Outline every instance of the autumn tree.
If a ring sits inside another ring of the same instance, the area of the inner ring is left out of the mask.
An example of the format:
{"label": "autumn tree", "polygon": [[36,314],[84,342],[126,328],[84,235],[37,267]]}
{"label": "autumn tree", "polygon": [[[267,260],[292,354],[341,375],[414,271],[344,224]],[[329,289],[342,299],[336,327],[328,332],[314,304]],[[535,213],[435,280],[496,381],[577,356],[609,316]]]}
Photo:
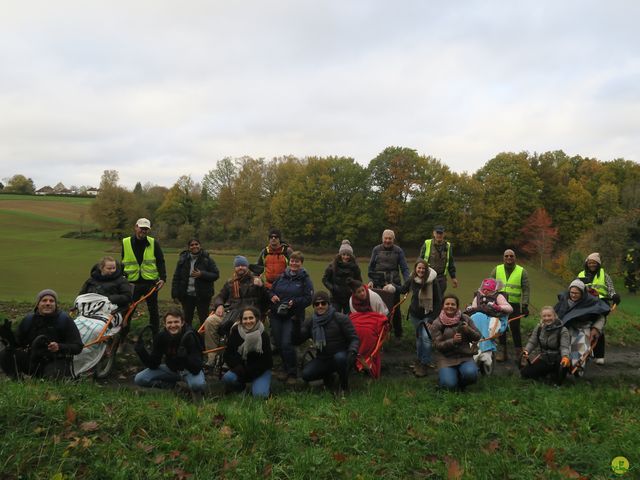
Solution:
{"label": "autumn tree", "polygon": [[117,171],[113,170],[105,170],[101,178],[100,187],[100,191],[90,208],[90,215],[98,225],[100,229],[104,234],[108,234],[112,237],[117,236],[123,236],[131,230],[137,218],[136,204],[133,194],[124,188],[118,185],[119,175]]}
{"label": "autumn tree", "polygon": [[544,208],[538,208],[529,216],[521,230],[523,238],[520,248],[522,251],[532,256],[538,256],[540,263],[540,268],[543,268],[545,258],[551,254],[558,239],[558,233],[557,229],[553,227],[553,223],[551,218]]}
{"label": "autumn tree", "polygon": [[[182,237],[188,237],[198,231],[200,220],[200,185],[196,184],[190,176],[182,175],[169,190],[157,211],[158,220],[162,222],[167,238],[177,238],[182,242],[186,242],[189,238],[180,238],[179,232],[183,232]],[[191,226],[190,228],[184,228],[185,224]]]}
{"label": "autumn tree", "polygon": [[7,183],[3,191],[6,193],[11,193],[31,195],[35,194],[35,186],[33,180],[24,176],[25,175],[17,174],[7,179],[5,179]]}

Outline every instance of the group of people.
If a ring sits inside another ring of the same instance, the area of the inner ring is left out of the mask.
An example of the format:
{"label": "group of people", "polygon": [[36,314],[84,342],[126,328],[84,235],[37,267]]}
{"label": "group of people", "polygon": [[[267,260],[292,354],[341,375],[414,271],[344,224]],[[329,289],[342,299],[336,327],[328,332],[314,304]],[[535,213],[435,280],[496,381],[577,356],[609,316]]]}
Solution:
{"label": "group of people", "polygon": [[[368,281],[364,281],[350,242],[345,239],[321,279],[327,291],[316,291],[304,264],[304,256],[282,241],[280,230],[271,228],[268,243],[253,266],[240,254],[233,259],[233,273],[214,298],[214,282],[221,276],[214,260],[194,237],[180,254],[171,285],[171,296],[182,308],[169,308],[160,323],[157,294],[167,280],[164,256],[158,241],[148,235],[152,223],[144,217],[135,222],[134,235],[122,239],[122,263],[107,255],[94,267],[79,294],[94,293],[104,296],[119,309],[145,297],[154,341],[150,352],[139,340],[134,347],[145,368],[134,377],[136,385],[163,387],[182,381],[199,397],[206,387],[205,370],[223,361],[222,381],[228,390],[243,390],[249,382],[254,396],[269,397],[272,375],[290,385],[298,382],[297,346],[311,338],[316,354],[300,371],[304,382],[320,380],[330,387],[338,380],[338,391],[348,391],[349,373],[358,358],[361,341],[352,321],[353,314],[372,312],[387,316],[395,336],[402,337],[401,296],[412,295],[407,312],[416,340],[415,376],[426,376],[436,357],[440,387],[461,390],[478,380],[478,346],[500,339],[494,360],[507,361],[507,331],[511,331],[515,355],[524,378],[539,378],[551,373],[559,380],[569,371],[580,374],[592,350],[598,364],[604,363],[604,327],[608,312],[621,301],[596,252],[588,256],[583,269],[554,306],[542,307],[539,322],[523,349],[520,319],[529,315],[530,286],[526,270],[516,263],[516,254],[510,248],[476,292],[470,305],[464,309],[458,297],[446,292],[448,275],[454,288],[458,287],[453,251],[442,226],[435,226],[432,237],[426,240],[411,271],[392,230],[384,230],[381,244],[373,248],[368,267]],[[8,345],[0,354],[0,366],[8,375],[71,376],[70,359],[84,349],[82,339],[72,317],[59,309],[57,295],[52,289],[39,292],[34,311],[25,317],[14,336],[9,323],[0,326],[0,334]],[[274,371],[273,354],[280,355],[281,370]],[[192,326],[196,310],[200,326],[197,332]],[[313,313],[307,319],[304,312],[311,305]]]}

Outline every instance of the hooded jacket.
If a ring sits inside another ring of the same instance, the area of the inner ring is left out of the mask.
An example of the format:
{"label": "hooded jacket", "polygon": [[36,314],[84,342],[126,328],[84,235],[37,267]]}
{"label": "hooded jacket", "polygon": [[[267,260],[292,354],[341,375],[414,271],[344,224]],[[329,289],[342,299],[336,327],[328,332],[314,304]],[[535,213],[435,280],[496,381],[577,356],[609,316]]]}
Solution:
{"label": "hooded jacket", "polygon": [[99,264],[94,265],[91,270],[89,279],[85,282],[78,295],[89,293],[96,293],[108,297],[109,301],[119,307],[125,307],[131,302],[132,296],[132,290],[129,283],[123,274],[122,265],[116,261],[116,271],[108,275],[102,275]]}

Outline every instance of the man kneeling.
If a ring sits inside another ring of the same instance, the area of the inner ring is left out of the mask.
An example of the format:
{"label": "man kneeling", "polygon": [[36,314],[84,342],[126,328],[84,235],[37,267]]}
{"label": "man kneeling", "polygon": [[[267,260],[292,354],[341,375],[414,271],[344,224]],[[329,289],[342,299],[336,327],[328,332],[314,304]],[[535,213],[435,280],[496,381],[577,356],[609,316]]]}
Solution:
{"label": "man kneeling", "polygon": [[[181,310],[175,308],[170,310],[163,316],[164,328],[154,337],[152,352],[147,352],[140,338],[135,345],[135,349],[142,362],[147,368],[137,374],[134,380],[136,385],[144,387],[173,388],[179,380],[183,379],[194,396],[194,400],[200,400],[206,385],[204,373],[202,369],[202,348],[196,333],[185,322]],[[164,356],[165,363],[161,363]]]}
{"label": "man kneeling", "polygon": [[314,311],[311,319],[306,320],[303,325],[299,320],[294,319],[293,332],[293,343],[297,345],[311,337],[317,350],[317,356],[303,368],[302,377],[305,382],[322,379],[328,387],[333,383],[334,373],[338,374],[340,382],[340,389],[344,392],[348,390],[348,374],[355,361],[360,342],[352,323],[348,316],[338,312],[329,304],[329,293],[321,291],[314,294],[312,302]]}
{"label": "man kneeling", "polygon": [[14,378],[21,374],[26,374],[39,377],[56,378],[72,376],[72,357],[82,352],[83,344],[80,334],[74,322],[67,313],[58,309],[58,298],[56,292],[49,288],[40,292],[36,298],[36,305],[33,312],[26,315],[17,330],[16,337],[13,338],[8,320],[2,328],[4,337],[10,345],[4,351],[0,352],[0,364],[5,373]]}

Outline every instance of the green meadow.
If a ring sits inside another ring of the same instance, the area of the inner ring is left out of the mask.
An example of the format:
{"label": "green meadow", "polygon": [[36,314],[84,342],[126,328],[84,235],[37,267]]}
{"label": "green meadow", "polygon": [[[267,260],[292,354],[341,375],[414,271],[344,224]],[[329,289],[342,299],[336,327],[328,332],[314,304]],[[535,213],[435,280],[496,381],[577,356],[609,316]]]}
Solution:
{"label": "green meadow", "polygon": [[[462,394],[438,391],[435,373],[420,379],[388,368],[378,382],[360,375],[353,379],[351,393],[343,399],[317,387],[287,387],[274,380],[271,399],[262,402],[243,395],[225,395],[218,381],[208,377],[209,391],[202,406],[197,406],[179,392],[132,388],[132,376],[141,366],[124,364],[121,357],[113,380],[102,384],[87,378],[72,382],[12,381],[0,375],[0,478],[5,479],[250,479],[371,479],[376,478],[491,479],[640,478],[638,447],[640,440],[640,391],[636,366],[620,371],[608,364],[599,375],[567,382],[560,388],[544,383],[523,382],[512,369],[483,379]],[[121,255],[118,241],[63,238],[66,233],[94,228],[87,213],[91,199],[46,198],[0,195],[0,312],[18,320],[31,307],[35,292],[46,287],[55,288],[68,308],[94,263],[104,254]],[[623,294],[623,305],[609,318],[608,342],[633,346],[634,351],[640,341],[637,317],[640,302]],[[539,269],[527,266],[532,281],[532,314],[524,323],[525,334],[533,327],[539,307],[552,303],[563,286]],[[457,292],[464,303],[471,301],[473,291],[497,262],[458,260],[460,286]],[[318,289],[329,258],[306,253],[305,265]],[[415,348],[411,334],[390,342],[386,354],[412,354]],[[230,275],[234,252],[212,252],[225,279]],[[630,470],[617,476],[610,467],[614,458],[622,456],[629,460]],[[177,249],[166,249],[169,279],[175,267]],[[357,252],[361,269],[366,272],[368,252]],[[169,287],[161,291],[161,309],[169,302]],[[418,249],[404,245],[411,260]],[[145,316],[135,320],[134,331],[145,322]],[[254,262],[258,252],[243,252]]]}

